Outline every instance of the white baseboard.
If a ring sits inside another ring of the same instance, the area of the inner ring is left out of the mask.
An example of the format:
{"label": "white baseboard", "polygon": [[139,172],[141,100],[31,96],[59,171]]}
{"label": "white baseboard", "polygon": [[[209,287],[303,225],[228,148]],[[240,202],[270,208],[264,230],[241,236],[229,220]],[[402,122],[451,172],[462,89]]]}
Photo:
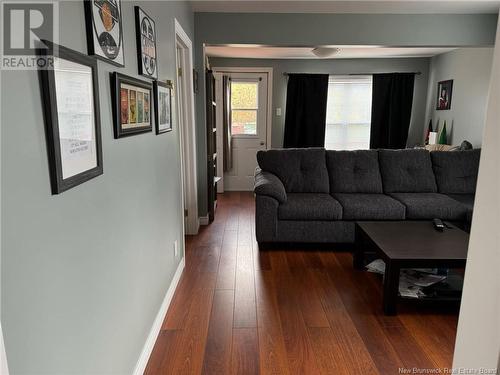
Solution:
{"label": "white baseboard", "polygon": [[203,216],[199,218],[200,225],[208,225],[209,223],[209,219],[208,214],[207,216]]}
{"label": "white baseboard", "polygon": [[162,324],[171,302],[175,291],[185,266],[185,257],[183,257],[180,262],[169,287],[155,319],[140,356],[133,373],[135,375],[143,375],[152,352],[156,341],[161,329]]}
{"label": "white baseboard", "polygon": [[200,225],[200,219],[199,217],[195,217],[193,222],[188,221],[185,226],[185,235],[194,235],[198,234],[199,229]]}

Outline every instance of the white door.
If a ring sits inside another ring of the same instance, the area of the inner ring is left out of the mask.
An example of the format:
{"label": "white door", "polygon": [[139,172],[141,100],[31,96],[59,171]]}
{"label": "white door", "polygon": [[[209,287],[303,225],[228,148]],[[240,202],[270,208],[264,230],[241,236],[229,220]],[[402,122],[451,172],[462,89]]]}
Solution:
{"label": "white door", "polygon": [[231,119],[232,141],[232,169],[224,174],[224,190],[231,191],[253,191],[255,169],[257,165],[256,156],[257,150],[266,150],[267,128],[268,108],[268,73],[247,73],[239,72],[237,73],[229,73],[231,88]]}

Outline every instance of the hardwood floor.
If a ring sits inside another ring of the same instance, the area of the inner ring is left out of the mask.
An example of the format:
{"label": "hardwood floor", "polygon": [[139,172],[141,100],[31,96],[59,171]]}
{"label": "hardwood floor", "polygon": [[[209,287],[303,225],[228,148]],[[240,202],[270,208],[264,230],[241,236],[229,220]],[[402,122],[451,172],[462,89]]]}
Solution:
{"label": "hardwood floor", "polygon": [[374,374],[387,375],[400,373],[400,368],[451,368],[458,313],[457,308],[440,308],[417,305],[400,304],[398,316],[383,316],[381,300],[381,278],[377,275],[352,269],[352,254],[336,249],[276,249],[259,252],[254,233],[254,199],[251,193],[236,192],[221,194],[215,220],[211,225],[202,228],[197,236],[187,237],[185,269],[146,369],[145,374],[320,374]]}

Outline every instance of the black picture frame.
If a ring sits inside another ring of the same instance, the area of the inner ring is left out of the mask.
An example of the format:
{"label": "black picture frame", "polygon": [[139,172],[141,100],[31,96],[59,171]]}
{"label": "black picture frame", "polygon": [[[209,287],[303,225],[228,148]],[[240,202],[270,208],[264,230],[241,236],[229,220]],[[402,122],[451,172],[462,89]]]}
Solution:
{"label": "black picture frame", "polygon": [[[52,194],[59,194],[98,176],[103,174],[103,166],[101,132],[98,78],[98,68],[96,59],[59,45],[46,41],[42,41],[49,48],[37,50],[37,55],[46,61],[47,65],[39,68],[39,74],[40,90],[43,108],[50,178]],[[93,112],[95,151],[96,166],[67,178],[63,178],[63,158],[61,145],[60,128],[57,97],[57,88],[55,72],[49,64],[55,57],[90,68],[92,77],[91,87]]]}
{"label": "black picture frame", "polygon": [[[173,119],[172,112],[172,102],[173,86],[171,81],[154,81],[153,86],[155,113],[155,121],[156,135],[166,133],[172,131],[172,123]],[[161,94],[167,92],[168,92],[168,98],[165,102],[160,96]],[[169,126],[165,127],[163,123],[167,120],[168,118]],[[163,108],[161,105],[162,103],[169,108]],[[161,118],[165,116],[165,119]]]}
{"label": "black picture frame", "polygon": [[[84,6],[86,31],[88,54],[118,67],[125,67],[125,57],[123,31],[121,0],[83,0]],[[101,45],[106,43],[111,45],[115,44],[118,48],[115,57],[112,47],[110,51],[106,51]],[[95,19],[96,12],[99,12],[99,19]],[[107,12],[101,10],[106,6]],[[104,18],[107,14],[109,18]],[[115,40],[118,36],[118,42]]]}
{"label": "black picture frame", "polygon": [[[151,113],[152,103],[152,87],[151,83],[116,72],[111,72],[111,79],[112,107],[113,111],[114,133],[115,139],[150,132],[152,131],[152,117]],[[127,108],[123,107],[125,90],[127,97]],[[142,92],[143,96],[142,110],[139,99]],[[133,124],[148,124],[146,125],[135,125]],[[146,93],[148,96],[146,100]]]}
{"label": "black picture frame", "polygon": [[450,110],[451,108],[453,88],[453,80],[447,80],[438,82],[437,91],[436,106],[436,110]]}
{"label": "black picture frame", "polygon": [[[135,13],[136,33],[137,54],[138,62],[138,71],[140,75],[153,79],[158,79],[158,63],[156,43],[157,38],[156,25],[154,20],[139,6],[135,6],[134,9]],[[144,47],[147,43],[149,46],[149,54]],[[155,56],[151,56],[152,53]]]}

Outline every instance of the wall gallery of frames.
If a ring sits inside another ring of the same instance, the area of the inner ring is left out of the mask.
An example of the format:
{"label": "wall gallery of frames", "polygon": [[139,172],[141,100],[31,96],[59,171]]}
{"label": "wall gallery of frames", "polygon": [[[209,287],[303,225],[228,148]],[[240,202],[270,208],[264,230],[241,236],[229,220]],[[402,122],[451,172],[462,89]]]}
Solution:
{"label": "wall gallery of frames", "polygon": [[[99,93],[97,58],[118,67],[125,67],[121,0],[84,1],[86,30],[87,34],[88,56],[48,41],[43,41],[46,47],[38,49],[38,56],[45,61],[39,72],[45,122],[50,168],[52,194],[59,194],[103,173],[102,148],[100,126]],[[156,45],[156,28],[154,20],[139,7],[135,6],[135,16],[138,68],[138,74],[150,80],[146,81],[115,72],[111,73],[111,88],[114,130],[115,139],[152,131],[154,121],[157,135],[172,131],[172,104],[173,86],[171,81],[159,81]]]}

